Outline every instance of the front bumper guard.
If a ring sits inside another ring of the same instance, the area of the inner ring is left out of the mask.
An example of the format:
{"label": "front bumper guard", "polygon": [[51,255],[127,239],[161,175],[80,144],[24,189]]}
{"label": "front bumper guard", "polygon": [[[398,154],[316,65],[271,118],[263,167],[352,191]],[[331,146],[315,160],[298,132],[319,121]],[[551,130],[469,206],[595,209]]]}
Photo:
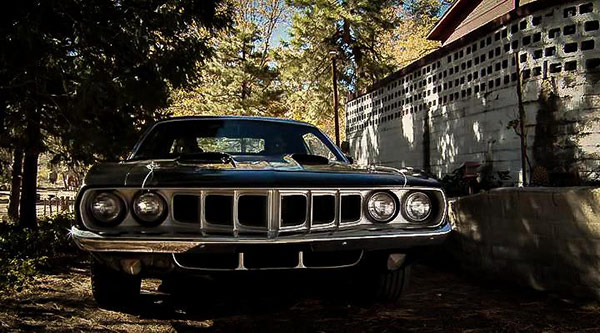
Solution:
{"label": "front bumper guard", "polygon": [[82,230],[74,226],[70,232],[77,246],[83,250],[93,252],[124,252],[147,253],[175,253],[198,252],[229,252],[239,247],[273,245],[310,246],[312,250],[321,251],[347,250],[358,249],[372,250],[395,249],[405,249],[418,246],[424,246],[440,244],[452,230],[450,223],[445,223],[436,229],[418,230],[392,230],[388,231],[374,230],[339,231],[334,233],[314,234],[287,236],[270,239],[254,237],[240,237],[236,238],[224,237],[190,237],[170,236],[172,237],[143,235],[137,236],[104,236],[90,231]]}

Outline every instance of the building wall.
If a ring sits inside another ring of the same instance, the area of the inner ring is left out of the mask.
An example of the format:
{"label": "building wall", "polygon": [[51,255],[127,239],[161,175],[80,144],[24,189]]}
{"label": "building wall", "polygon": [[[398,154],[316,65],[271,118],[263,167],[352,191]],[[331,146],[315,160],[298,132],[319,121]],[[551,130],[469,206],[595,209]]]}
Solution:
{"label": "building wall", "polygon": [[437,52],[437,58],[427,57],[410,66],[413,70],[386,79],[373,90],[350,100],[346,105],[347,118],[346,131],[354,157],[360,163],[375,163],[398,167],[410,166],[429,170],[440,178],[468,161],[480,162],[491,166],[494,171],[509,171],[515,183],[519,182],[521,170],[520,137],[507,126],[518,117],[518,81],[522,77],[522,90],[529,158],[533,167],[539,166],[551,173],[575,171],[584,178],[596,177],[600,164],[600,34],[600,2],[579,0],[537,11],[527,16],[516,19],[486,35],[472,34],[468,43],[456,48],[451,44]]}

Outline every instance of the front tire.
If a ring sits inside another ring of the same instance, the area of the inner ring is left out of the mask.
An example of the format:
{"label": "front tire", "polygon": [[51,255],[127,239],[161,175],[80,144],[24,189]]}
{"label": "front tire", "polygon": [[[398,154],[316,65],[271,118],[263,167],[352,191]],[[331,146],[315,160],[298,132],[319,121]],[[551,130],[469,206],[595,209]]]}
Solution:
{"label": "front tire", "polygon": [[93,259],[91,270],[91,276],[92,292],[95,299],[99,306],[105,308],[117,308],[133,304],[136,301],[140,294],[141,282],[141,278],[137,276],[132,276],[109,268]]}
{"label": "front tire", "polygon": [[381,302],[394,303],[398,302],[408,288],[411,268],[408,264],[402,267],[392,271],[387,271],[379,273],[375,278],[374,289],[375,287],[374,295],[376,300]]}

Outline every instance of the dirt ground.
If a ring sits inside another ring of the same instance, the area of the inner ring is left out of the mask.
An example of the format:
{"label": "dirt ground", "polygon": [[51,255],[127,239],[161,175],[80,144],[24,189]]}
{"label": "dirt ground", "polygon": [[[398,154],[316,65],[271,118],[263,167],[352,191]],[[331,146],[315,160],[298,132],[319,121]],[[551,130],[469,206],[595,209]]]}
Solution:
{"label": "dirt ground", "polygon": [[33,286],[20,291],[0,295],[0,331],[106,331],[129,332],[237,332],[241,331],[260,332],[387,332],[400,331],[453,332],[540,331],[553,332],[576,331],[600,331],[600,305],[571,303],[548,295],[520,289],[513,286],[496,286],[423,265],[414,266],[410,290],[399,305],[353,303],[333,290],[337,282],[330,280],[320,284],[317,280],[271,281],[249,280],[244,283],[234,280],[219,282],[200,280],[192,281],[179,292],[169,295],[157,292],[159,281],[144,281],[141,303],[133,308],[116,311],[99,309],[92,298],[89,285],[88,268],[82,263],[58,272],[39,277]]}

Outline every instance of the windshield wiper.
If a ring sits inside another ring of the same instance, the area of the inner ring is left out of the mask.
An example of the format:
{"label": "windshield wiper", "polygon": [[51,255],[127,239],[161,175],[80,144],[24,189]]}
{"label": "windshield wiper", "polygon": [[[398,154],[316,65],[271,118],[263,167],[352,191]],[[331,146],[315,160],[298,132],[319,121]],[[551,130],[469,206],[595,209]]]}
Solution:
{"label": "windshield wiper", "polygon": [[182,154],[175,159],[176,162],[180,164],[216,164],[218,163],[225,164],[229,163],[236,167],[236,163],[231,155],[223,152],[202,152],[200,153]]}

